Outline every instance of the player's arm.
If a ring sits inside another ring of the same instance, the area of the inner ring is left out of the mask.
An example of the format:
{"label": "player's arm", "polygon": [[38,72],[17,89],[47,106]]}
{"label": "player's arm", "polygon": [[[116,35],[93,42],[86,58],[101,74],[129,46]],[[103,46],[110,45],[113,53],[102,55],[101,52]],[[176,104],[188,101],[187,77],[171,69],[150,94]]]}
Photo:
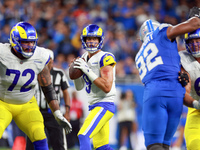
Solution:
{"label": "player's arm", "polygon": [[79,91],[83,89],[85,85],[85,83],[83,77],[81,76],[80,78],[73,80],[74,84],[76,90]]}
{"label": "player's arm", "polygon": [[175,39],[177,36],[182,35],[186,33],[191,32],[199,28],[200,28],[200,18],[196,17],[193,17],[184,22],[176,25],[174,26],[169,26],[167,30],[167,35],[168,39],[172,40],[171,41]]}
{"label": "player's arm", "polygon": [[189,73],[182,67],[181,68],[181,72],[183,72],[187,73],[188,77],[189,77],[189,81],[185,87],[186,91],[185,96],[183,101],[184,105],[186,105],[188,107],[197,108],[195,109],[200,109],[200,101],[195,100],[195,99],[190,96],[191,86],[191,81]]}
{"label": "player's arm", "polygon": [[79,58],[80,59],[76,59],[74,63],[77,65],[73,67],[76,68],[81,69],[87,76],[90,80],[92,82],[103,91],[106,93],[110,92],[111,88],[112,88],[113,78],[113,67],[115,66],[116,62],[114,56],[110,54],[107,54],[103,59],[103,61],[101,63],[102,66],[100,66],[101,68],[100,73],[100,77],[98,76],[92,71],[84,60]]}
{"label": "player's arm", "polygon": [[69,93],[67,89],[63,90],[62,89],[63,95],[65,106],[65,111],[66,109],[64,116],[69,122],[70,120],[70,98]]}
{"label": "player's arm", "polygon": [[113,67],[112,65],[108,65],[108,66],[103,67],[100,72],[100,77],[99,77],[95,80],[92,82],[103,91],[106,93],[110,92],[111,88],[112,88],[113,78]]}
{"label": "player's arm", "polygon": [[72,129],[71,125],[64,117],[60,111],[59,104],[56,95],[56,93],[51,82],[51,79],[50,72],[47,66],[45,66],[43,70],[38,74],[38,82],[40,85],[47,101],[55,117],[55,118],[60,125],[64,128],[65,128],[67,133],[70,133]]}
{"label": "player's arm", "polygon": [[50,72],[47,66],[45,66],[43,70],[38,74],[38,81],[41,87],[47,101],[53,113],[54,112],[57,110],[59,110],[59,105],[56,95],[55,91],[51,82],[51,79]]}
{"label": "player's arm", "polygon": [[193,104],[192,104],[194,100],[190,95],[191,87],[191,82],[189,73],[182,67],[181,66],[181,70],[182,74],[183,72],[187,74],[189,78],[189,82],[188,82],[186,86],[185,84],[186,94],[185,92],[184,102],[183,100],[184,105],[188,106],[189,107],[193,107]]}

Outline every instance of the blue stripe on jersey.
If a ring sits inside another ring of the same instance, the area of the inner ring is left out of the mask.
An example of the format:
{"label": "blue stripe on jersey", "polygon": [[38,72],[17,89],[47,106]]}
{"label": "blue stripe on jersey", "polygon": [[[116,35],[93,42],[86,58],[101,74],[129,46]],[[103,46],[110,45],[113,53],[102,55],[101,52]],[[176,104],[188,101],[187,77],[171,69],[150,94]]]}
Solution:
{"label": "blue stripe on jersey", "polygon": [[90,136],[91,134],[97,126],[100,121],[104,116],[107,110],[105,109],[103,109],[99,115],[98,113],[98,116],[95,120],[95,121],[92,126],[87,133],[86,136]]}
{"label": "blue stripe on jersey", "polygon": [[105,56],[106,54],[107,56],[107,53],[103,55],[100,60],[100,68],[103,67],[104,63],[103,65],[103,60]]}
{"label": "blue stripe on jersey", "polygon": [[101,102],[91,105],[89,105],[89,111],[93,109],[95,109],[93,108],[100,106],[98,107],[102,107],[109,111],[113,113],[115,113],[115,107],[114,102]]}
{"label": "blue stripe on jersey", "polygon": [[50,59],[50,54],[49,57],[46,63],[44,64],[47,65],[49,63]]}
{"label": "blue stripe on jersey", "polygon": [[100,68],[104,66],[103,59],[104,61],[105,56],[112,56],[116,62],[116,59],[113,54],[109,53],[107,53],[101,57],[100,62]]}
{"label": "blue stripe on jersey", "polygon": [[154,31],[154,26],[153,28],[152,20],[150,20],[146,22],[147,24],[148,31],[150,32]]}

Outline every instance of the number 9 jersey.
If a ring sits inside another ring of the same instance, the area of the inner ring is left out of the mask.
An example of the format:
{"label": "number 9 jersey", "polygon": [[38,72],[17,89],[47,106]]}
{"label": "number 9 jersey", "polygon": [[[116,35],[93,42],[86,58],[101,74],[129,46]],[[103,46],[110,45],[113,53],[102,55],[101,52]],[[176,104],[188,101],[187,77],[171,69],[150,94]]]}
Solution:
{"label": "number 9 jersey", "polygon": [[178,79],[178,73],[180,70],[180,57],[178,53],[178,50],[176,40],[175,40],[171,42],[168,38],[166,33],[168,28],[169,24],[161,24],[155,31],[150,33],[146,38],[144,42],[136,56],[135,60],[137,69],[139,70],[139,74],[142,81],[145,84],[153,80],[155,80],[170,79],[168,80]]}
{"label": "number 9 jersey", "polygon": [[[84,73],[83,77],[86,86],[85,87],[86,92],[88,96],[88,101],[90,105],[94,104],[98,102],[114,102],[114,98],[116,94],[115,81],[115,69],[116,61],[114,55],[110,53],[101,51],[91,57],[88,61],[87,63],[88,65],[97,76],[100,76],[100,69],[108,65],[112,65],[113,67],[113,80],[112,87],[109,93],[106,93],[102,91],[102,90],[89,80],[89,78]],[[86,52],[81,56],[86,60],[87,60],[88,54],[88,52]]]}
{"label": "number 9 jersey", "polygon": [[11,48],[10,44],[4,44],[0,43],[0,96],[0,100],[1,100],[7,103],[16,104],[22,104],[27,102],[33,97],[35,90],[35,86],[38,81],[37,80],[37,76],[43,69],[50,59],[48,51],[44,49],[46,48],[36,47],[36,48],[33,56],[28,59],[21,60],[11,52]]}

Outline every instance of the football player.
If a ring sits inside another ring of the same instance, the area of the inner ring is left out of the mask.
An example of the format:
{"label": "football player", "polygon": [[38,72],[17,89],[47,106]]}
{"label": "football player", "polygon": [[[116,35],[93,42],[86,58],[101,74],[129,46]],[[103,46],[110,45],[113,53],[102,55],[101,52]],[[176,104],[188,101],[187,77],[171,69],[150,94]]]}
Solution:
{"label": "football player", "polygon": [[[185,34],[185,42],[186,50],[184,51],[180,51],[179,53],[181,57],[181,63],[184,71],[186,71],[189,75],[190,82],[187,84],[186,89],[186,93],[190,94],[194,99],[200,99],[200,91],[199,89],[200,77],[200,33],[200,28],[192,32]],[[186,145],[188,150],[199,150],[200,148],[200,120],[199,116],[200,114],[200,110],[199,110],[192,108],[188,108],[187,121],[186,119],[185,133]]]}
{"label": "football player", "polygon": [[140,29],[140,38],[143,43],[140,49],[135,58],[137,68],[138,68],[140,77],[145,86],[143,100],[142,127],[144,132],[145,144],[148,150],[169,150],[169,146],[172,138],[177,128],[180,118],[182,112],[183,104],[183,99],[185,100],[184,102],[187,106],[194,107],[199,109],[199,102],[188,95],[185,95],[185,89],[178,80],[179,72],[181,69],[180,62],[180,58],[177,46],[176,37],[185,33],[194,31],[200,27],[200,20],[198,17],[194,17],[186,21],[175,26],[167,24],[161,24],[156,21],[152,20],[146,20],[142,25]]}
{"label": "football player", "polygon": [[68,133],[72,130],[70,123],[64,118],[59,109],[59,105],[57,99],[56,94],[51,82],[50,72],[47,66],[50,59],[49,53],[43,48],[37,46],[38,37],[35,28],[30,24],[26,22],[19,22],[11,29],[9,43],[0,43],[0,109],[0,139],[4,131],[13,119],[18,126],[30,139],[33,142],[35,150],[48,150],[48,147],[46,137],[44,130],[43,118],[40,112],[38,107],[37,102],[34,96],[35,89],[35,85],[39,82],[48,103],[56,119],[61,126],[65,128]]}
{"label": "football player", "polygon": [[91,146],[90,139],[93,139],[93,145],[95,149],[100,150],[113,150],[109,145],[109,121],[114,114],[115,110],[114,99],[116,94],[115,83],[115,69],[116,61],[114,55],[110,53],[101,50],[103,45],[104,35],[103,29],[93,23],[83,29],[81,36],[82,46],[86,51],[82,56],[82,58],[78,58],[73,62],[78,66],[74,66],[74,67],[82,70],[84,74],[80,78],[73,80],[75,85],[76,90],[80,90],[84,88],[88,96],[89,108],[90,113],[85,120],[78,134],[80,145],[80,150],[91,150]]}

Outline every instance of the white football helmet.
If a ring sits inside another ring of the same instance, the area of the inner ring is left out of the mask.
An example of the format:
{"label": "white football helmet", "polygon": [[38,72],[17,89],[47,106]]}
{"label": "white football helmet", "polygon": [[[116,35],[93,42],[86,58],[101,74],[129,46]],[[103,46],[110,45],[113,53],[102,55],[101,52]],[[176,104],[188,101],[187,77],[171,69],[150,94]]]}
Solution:
{"label": "white football helmet", "polygon": [[154,20],[148,19],[150,20],[146,20],[142,25],[140,28],[139,32],[140,40],[143,42],[147,35],[152,32],[156,30],[156,29],[160,24],[160,23]]}

